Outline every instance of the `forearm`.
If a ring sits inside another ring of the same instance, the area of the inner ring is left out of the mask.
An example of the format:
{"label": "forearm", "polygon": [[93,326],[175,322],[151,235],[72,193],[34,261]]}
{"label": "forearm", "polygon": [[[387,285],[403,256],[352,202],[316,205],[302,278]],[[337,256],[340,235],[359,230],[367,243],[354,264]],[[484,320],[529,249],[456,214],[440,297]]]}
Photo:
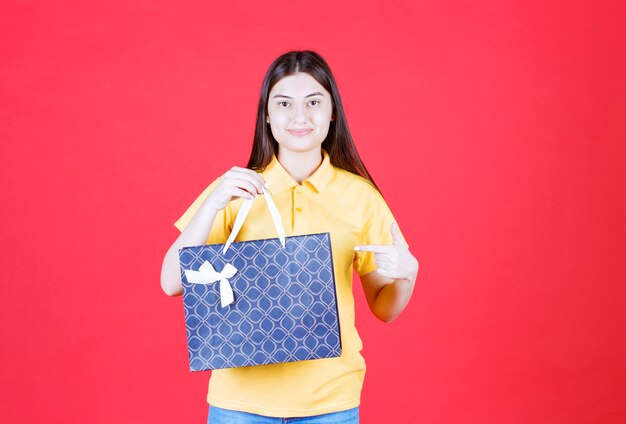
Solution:
{"label": "forearm", "polygon": [[390,322],[400,315],[407,305],[412,295],[416,279],[416,275],[408,279],[397,279],[390,283],[382,287],[377,295],[372,309],[374,314],[380,319],[386,322]]}
{"label": "forearm", "polygon": [[183,247],[200,245],[206,243],[217,214],[218,210],[206,201],[199,209],[187,226],[168,250],[163,261],[161,275],[161,285],[164,292],[170,296],[176,296],[182,294],[182,285],[179,262],[179,250]]}

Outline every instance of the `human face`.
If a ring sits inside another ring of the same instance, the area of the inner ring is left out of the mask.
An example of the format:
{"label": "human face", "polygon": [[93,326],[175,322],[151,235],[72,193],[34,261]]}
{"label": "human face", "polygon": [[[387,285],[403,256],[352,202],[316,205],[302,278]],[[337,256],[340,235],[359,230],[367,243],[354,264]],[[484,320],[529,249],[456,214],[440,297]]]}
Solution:
{"label": "human face", "polygon": [[279,145],[279,149],[284,149],[298,153],[302,153],[321,150],[321,145],[328,133],[330,123],[334,118],[332,114],[332,102],[330,94],[313,77],[306,73],[297,73],[280,79],[270,90],[268,101],[266,122],[270,124],[272,134]]}

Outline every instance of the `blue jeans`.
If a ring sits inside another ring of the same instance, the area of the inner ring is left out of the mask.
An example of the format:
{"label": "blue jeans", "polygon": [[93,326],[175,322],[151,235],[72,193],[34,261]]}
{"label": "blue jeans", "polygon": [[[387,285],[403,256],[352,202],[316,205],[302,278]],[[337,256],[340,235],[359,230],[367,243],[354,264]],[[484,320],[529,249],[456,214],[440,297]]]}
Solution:
{"label": "blue jeans", "polygon": [[359,407],[348,410],[325,414],[306,417],[280,418],[270,417],[238,411],[223,409],[212,406],[209,407],[208,424],[304,424],[359,424]]}

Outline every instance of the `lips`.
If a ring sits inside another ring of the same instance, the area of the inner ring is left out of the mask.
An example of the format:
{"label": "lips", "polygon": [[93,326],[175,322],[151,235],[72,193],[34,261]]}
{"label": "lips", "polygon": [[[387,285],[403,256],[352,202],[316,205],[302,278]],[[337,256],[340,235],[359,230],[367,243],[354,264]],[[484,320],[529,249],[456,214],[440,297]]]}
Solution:
{"label": "lips", "polygon": [[288,129],[287,131],[291,134],[295,136],[303,136],[307,135],[313,131],[313,129],[309,129]]}

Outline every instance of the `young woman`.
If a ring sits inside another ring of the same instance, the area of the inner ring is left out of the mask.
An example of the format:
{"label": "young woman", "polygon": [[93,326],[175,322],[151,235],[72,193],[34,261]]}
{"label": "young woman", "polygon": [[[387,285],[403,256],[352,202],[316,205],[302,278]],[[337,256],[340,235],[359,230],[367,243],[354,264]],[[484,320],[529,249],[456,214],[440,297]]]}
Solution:
{"label": "young woman", "polygon": [[[225,243],[243,199],[251,199],[269,190],[280,212],[286,235],[330,232],[342,343],[342,356],[335,358],[217,370],[212,372],[208,395],[210,423],[282,423],[286,417],[304,417],[293,421],[303,423],[357,423],[361,390],[366,366],[360,352],[362,344],[354,324],[354,301],[352,291],[353,269],[357,269],[370,310],[381,320],[389,322],[400,314],[410,300],[418,270],[418,262],[410,253],[390,211],[358,154],[349,131],[336,82],[327,64],[321,56],[312,51],[292,51],[282,55],[271,64],[262,85],[254,141],[247,168],[233,167],[207,187],[175,224],[182,232],[164,257],[161,278],[162,289],[169,295],[182,294],[178,254],[180,247],[212,243]],[[277,237],[264,202],[254,202],[247,218],[237,237],[237,241]]]}

